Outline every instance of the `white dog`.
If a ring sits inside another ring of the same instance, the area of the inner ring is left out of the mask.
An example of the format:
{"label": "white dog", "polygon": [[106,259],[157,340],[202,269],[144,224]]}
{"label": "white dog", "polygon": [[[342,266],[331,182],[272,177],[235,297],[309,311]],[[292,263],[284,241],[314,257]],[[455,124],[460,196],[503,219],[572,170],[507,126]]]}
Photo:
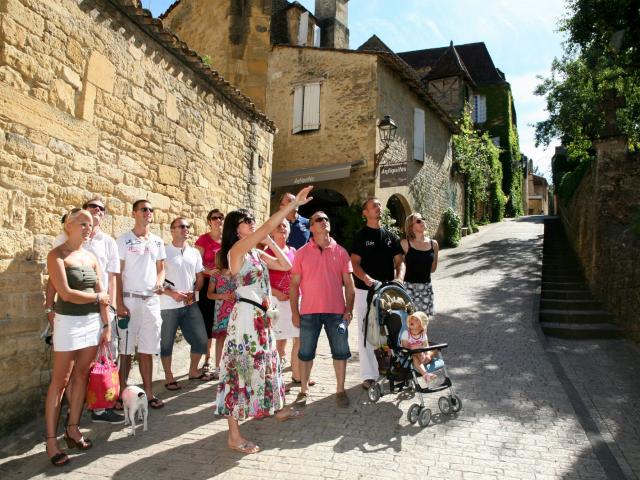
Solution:
{"label": "white dog", "polygon": [[131,422],[131,435],[135,435],[135,416],[138,412],[138,419],[143,421],[143,431],[147,431],[148,401],[145,391],[139,387],[135,386],[128,386],[123,390],[121,397],[124,409],[125,425]]}

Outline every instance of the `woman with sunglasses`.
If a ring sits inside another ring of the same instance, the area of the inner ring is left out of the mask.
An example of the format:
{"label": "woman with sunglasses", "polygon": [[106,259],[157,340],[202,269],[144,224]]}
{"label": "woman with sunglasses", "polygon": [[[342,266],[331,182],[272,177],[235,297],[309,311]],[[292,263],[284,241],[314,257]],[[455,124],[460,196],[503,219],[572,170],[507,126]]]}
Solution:
{"label": "woman with sunglasses", "polygon": [[[207,350],[203,366],[203,375],[208,374],[210,367],[210,360],[212,344],[212,339],[216,337],[216,359],[219,359],[220,354],[218,353],[222,346],[225,336],[221,333],[214,334],[213,330],[215,313],[215,301],[209,298],[207,294],[212,275],[216,274],[216,254],[221,249],[222,227],[224,219],[224,214],[218,209],[212,209],[207,216],[207,223],[209,227],[209,231],[199,237],[195,243],[195,248],[199,251],[202,256],[204,269],[203,274],[205,279],[202,289],[200,290],[198,303],[203,317],[208,339]],[[217,368],[213,373],[212,378],[218,380]]]}
{"label": "woman with sunglasses", "polygon": [[405,253],[405,259],[406,271],[404,279],[406,289],[412,298],[417,310],[422,311],[431,316],[435,313],[434,304],[434,294],[431,282],[431,273],[435,272],[437,267],[439,247],[438,242],[426,236],[426,224],[420,213],[413,213],[406,218],[405,225],[405,238],[401,240],[401,245]]}
{"label": "woman with sunglasses", "polygon": [[[232,310],[228,325],[221,363],[220,382],[216,402],[216,413],[228,417],[228,445],[230,449],[249,454],[260,452],[260,447],[242,436],[239,429],[239,422],[250,417],[260,418],[275,414],[276,418],[281,421],[301,417],[301,412],[285,407],[285,386],[270,320],[267,312],[271,304],[268,269],[286,271],[291,268],[291,262],[269,235],[286,217],[294,209],[310,201],[308,194],[313,187],[304,187],[297,195],[295,201],[280,209],[258,228],[251,213],[244,208],[229,213],[225,219],[222,238],[222,248],[218,253],[220,266],[229,269],[236,282],[237,302]],[[275,257],[255,247],[261,242],[271,249]]]}

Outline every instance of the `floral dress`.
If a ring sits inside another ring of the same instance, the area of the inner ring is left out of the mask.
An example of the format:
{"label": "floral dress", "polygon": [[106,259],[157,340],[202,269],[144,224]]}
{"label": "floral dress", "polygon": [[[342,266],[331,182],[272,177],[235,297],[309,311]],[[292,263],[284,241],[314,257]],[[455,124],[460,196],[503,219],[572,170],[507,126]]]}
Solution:
{"label": "floral dress", "polygon": [[[285,387],[275,341],[267,315],[260,308],[245,302],[237,302],[230,315],[221,362],[220,379],[216,402],[216,411],[219,415],[230,416],[239,421],[251,417],[264,417],[273,414],[284,406],[285,396]],[[257,249],[252,249],[246,256],[243,264],[235,279],[237,298],[247,298],[268,308],[270,291],[267,266],[261,261]]]}
{"label": "floral dress", "polygon": [[[219,300],[215,302],[215,312],[212,333],[212,338],[221,338],[226,337],[229,318],[235,304],[235,300],[231,301],[225,300]],[[215,281],[215,290],[217,294],[222,294],[235,291],[236,287],[234,281],[229,277],[221,273],[217,273],[212,276],[211,281]]]}

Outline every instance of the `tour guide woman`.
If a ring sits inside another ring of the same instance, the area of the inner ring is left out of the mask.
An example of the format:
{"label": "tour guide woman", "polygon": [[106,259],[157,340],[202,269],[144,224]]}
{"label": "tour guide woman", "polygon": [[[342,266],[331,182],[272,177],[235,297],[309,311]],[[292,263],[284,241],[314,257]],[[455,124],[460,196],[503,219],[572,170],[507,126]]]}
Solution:
{"label": "tour guide woman", "polygon": [[[255,220],[247,209],[234,210],[226,216],[223,229],[222,247],[219,252],[221,265],[229,269],[236,282],[238,300],[230,316],[221,364],[220,381],[216,403],[216,412],[227,417],[229,430],[228,435],[228,447],[243,453],[258,453],[261,447],[241,436],[238,422],[249,417],[259,418],[274,414],[281,421],[302,416],[301,412],[288,408],[284,409],[285,387],[270,320],[266,313],[270,303],[270,290],[268,269],[285,271],[291,268],[289,260],[268,234],[283,221],[288,213],[298,206],[306,204],[313,198],[307,196],[313,187],[307,186],[298,193],[295,200],[275,213],[262,225],[256,229]],[[265,242],[275,254],[275,258],[255,247],[259,242]]]}
{"label": "tour guide woman", "polygon": [[70,409],[64,437],[68,447],[86,450],[92,447],[91,441],[83,437],[78,425],[84,403],[90,365],[96,357],[98,344],[108,344],[111,335],[110,324],[107,314],[108,296],[100,282],[101,274],[97,259],[93,254],[83,249],[83,242],[89,239],[92,230],[93,218],[87,210],[75,209],[67,217],[63,227],[68,238],[66,242],[50,251],[47,258],[47,266],[51,281],[58,296],[55,306],[55,316],[53,322],[53,367],[45,404],[46,442],[46,451],[53,465],[60,466],[69,463],[69,457],[59,449],[56,431],[62,397],[72,375],[70,399]]}

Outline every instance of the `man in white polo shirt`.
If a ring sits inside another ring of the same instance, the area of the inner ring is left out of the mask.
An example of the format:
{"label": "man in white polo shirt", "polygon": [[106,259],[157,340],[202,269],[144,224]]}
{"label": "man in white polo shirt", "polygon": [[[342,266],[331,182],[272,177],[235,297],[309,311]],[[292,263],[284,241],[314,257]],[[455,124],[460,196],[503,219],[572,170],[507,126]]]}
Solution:
{"label": "man in white polo shirt", "polygon": [[195,300],[195,292],[199,292],[204,282],[202,257],[198,251],[186,243],[189,236],[190,225],[182,216],[172,220],[171,227],[172,242],[166,244],[166,274],[164,294],[160,297],[162,322],[160,355],[165,375],[165,388],[172,391],[182,389],[174,377],[171,369],[172,353],[177,328],[180,327],[184,337],[191,347],[190,367],[188,376],[189,380],[198,380],[207,381],[213,379],[211,375],[198,371],[198,364],[202,357],[207,351],[207,334],[200,309]]}
{"label": "man in white polo shirt", "polygon": [[[133,229],[121,235],[117,240],[121,271],[117,277],[118,317],[129,319],[127,328],[119,320],[121,361],[120,378],[121,390],[126,387],[131,364],[131,357],[137,345],[139,357],[139,366],[144,388],[150,407],[156,409],[164,407],[164,403],[153,395],[152,386],[152,356],[160,352],[161,315],[160,310],[160,297],[163,293],[163,285],[165,277],[164,261],[166,257],[165,247],[161,238],[150,232],[150,226],[153,221],[153,208],[148,200],[137,200],[133,205],[132,217],[136,220]],[[123,407],[119,401],[115,408]]]}

